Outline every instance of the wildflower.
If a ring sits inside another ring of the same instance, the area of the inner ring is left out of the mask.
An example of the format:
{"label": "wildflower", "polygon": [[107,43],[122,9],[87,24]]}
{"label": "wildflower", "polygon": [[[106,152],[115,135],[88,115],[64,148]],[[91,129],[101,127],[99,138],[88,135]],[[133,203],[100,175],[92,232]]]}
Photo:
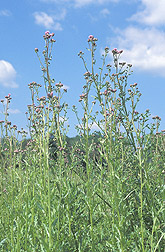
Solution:
{"label": "wildflower", "polygon": [[111,89],[111,92],[114,93],[118,90],[116,89]]}
{"label": "wildflower", "polygon": [[60,147],[58,147],[60,151],[64,150],[64,148],[59,146]]}
{"label": "wildflower", "polygon": [[[93,35],[89,35],[88,38],[88,42],[93,42],[98,40],[96,37],[95,39]],[[94,46],[97,46],[95,45],[97,44],[93,43]]]}
{"label": "wildflower", "polygon": [[113,54],[116,54],[117,52],[117,48],[114,48],[112,51]]}
{"label": "wildflower", "polygon": [[38,48],[35,48],[35,52],[37,53],[38,52]]}
{"label": "wildflower", "polygon": [[53,96],[53,92],[49,93],[47,95],[48,98],[52,98]]}
{"label": "wildflower", "polygon": [[104,92],[104,95],[107,95],[108,93],[106,89]]}
{"label": "wildflower", "polygon": [[84,76],[88,76],[89,77],[91,75],[90,72],[86,72],[85,71]]}
{"label": "wildflower", "polygon": [[42,70],[44,72],[46,72],[46,68],[43,67]]}
{"label": "wildflower", "polygon": [[46,31],[44,36],[43,34],[44,39],[48,39],[52,36],[51,35],[49,31]]}
{"label": "wildflower", "polygon": [[13,99],[9,96],[11,96],[10,92],[7,96],[5,96],[6,99],[10,100]]}
{"label": "wildflower", "polygon": [[61,87],[64,85],[62,83],[58,83],[56,84],[55,85],[55,86],[60,88]]}
{"label": "wildflower", "polygon": [[133,83],[135,84],[130,84],[130,87],[134,87],[137,86],[137,83]]}
{"label": "wildflower", "polygon": [[78,54],[78,56],[82,57],[83,53],[84,54],[81,50]]}
{"label": "wildflower", "polygon": [[161,119],[157,114],[155,118],[158,120],[162,120]]}
{"label": "wildflower", "polygon": [[106,48],[104,49],[107,54],[109,52],[109,48],[108,47],[104,47]]}
{"label": "wildflower", "polygon": [[58,104],[59,105],[55,105],[56,108],[59,109],[62,107]]}
{"label": "wildflower", "polygon": [[43,97],[39,98],[40,101],[45,101],[46,97],[45,96],[41,96]]}
{"label": "wildflower", "polygon": [[37,108],[36,111],[38,113],[40,113],[41,112],[39,108]]}
{"label": "wildflower", "polygon": [[81,96],[80,94],[80,99],[86,98],[87,94],[82,94]]}
{"label": "wildflower", "polygon": [[89,35],[88,38],[88,42],[91,41],[93,41],[94,37],[93,35]]}

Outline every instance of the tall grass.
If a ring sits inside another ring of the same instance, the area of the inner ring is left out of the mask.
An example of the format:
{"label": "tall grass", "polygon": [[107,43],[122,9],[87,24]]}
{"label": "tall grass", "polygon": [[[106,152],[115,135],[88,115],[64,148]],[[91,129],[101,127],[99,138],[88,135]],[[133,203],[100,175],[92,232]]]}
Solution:
{"label": "tall grass", "polygon": [[[52,34],[46,32],[44,36],[45,46],[43,53],[44,61],[39,57],[39,49],[35,49],[41,65],[46,96],[40,96],[41,85],[34,82],[29,84],[32,102],[28,107],[27,115],[30,139],[26,140],[26,132],[22,129],[17,132],[17,126],[8,121],[8,111],[11,95],[5,96],[6,102],[1,99],[4,109],[4,120],[0,121],[1,130],[0,155],[0,251],[62,251],[73,252],[106,251],[157,252],[163,252],[163,181],[165,157],[165,146],[164,131],[158,132],[161,118],[157,116],[153,118],[154,123],[149,123],[150,113],[148,109],[142,114],[136,111],[141,94],[137,87],[137,83],[129,85],[128,80],[131,71],[131,65],[124,62],[119,62],[119,58],[123,51],[112,50],[114,65],[106,64],[109,48],[106,47],[102,59],[102,66],[98,69],[95,57],[97,39],[90,35],[88,39],[89,51],[91,55],[91,65],[88,67],[84,57],[84,53],[80,51],[79,56],[82,60],[86,71],[84,75],[85,83],[79,101],[82,106],[82,111],[78,111],[77,107],[73,105],[73,110],[78,120],[76,128],[80,139],[70,147],[67,142],[67,134],[69,130],[69,124],[66,128],[68,104],[63,101],[63,96],[67,91],[61,82],[55,84],[55,80],[50,77],[49,66],[52,59],[52,48],[55,41]],[[51,141],[57,146],[52,154]],[[92,126],[98,127],[99,131],[92,133]],[[21,137],[21,141],[17,140]]]}

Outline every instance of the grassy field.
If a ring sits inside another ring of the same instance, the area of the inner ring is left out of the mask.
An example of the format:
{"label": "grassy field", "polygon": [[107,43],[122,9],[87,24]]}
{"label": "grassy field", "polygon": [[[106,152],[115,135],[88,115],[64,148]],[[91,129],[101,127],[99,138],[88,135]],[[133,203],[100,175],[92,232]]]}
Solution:
{"label": "grassy field", "polygon": [[[79,117],[80,113],[74,105],[72,109],[77,118],[77,136],[69,145],[67,135],[69,128],[67,114],[69,105],[64,102],[63,96],[67,91],[60,82],[55,84],[49,73],[49,65],[51,61],[52,46],[54,42],[53,35],[46,31],[44,36],[45,46],[43,54],[45,62],[41,62],[38,48],[34,49],[41,63],[46,96],[40,96],[40,85],[34,82],[29,84],[33,104],[28,105],[27,119],[29,127],[30,139],[26,139],[26,134],[25,130],[17,131],[17,126],[8,121],[8,111],[11,98],[10,94],[5,97],[6,101],[1,100],[4,110],[4,119],[0,121],[1,132],[0,151],[0,251],[7,252],[23,251],[86,252],[160,252],[164,252],[163,239],[164,212],[163,205],[163,192],[165,165],[165,143],[164,130],[158,131],[161,119],[158,115],[153,118],[153,123],[149,123],[150,113],[148,109],[143,113],[136,111],[141,94],[137,87],[137,83],[128,84],[132,66],[118,61],[122,51],[112,50],[114,61],[114,67],[106,64],[106,58],[109,52],[109,48],[105,48],[105,52],[102,59],[102,65],[96,74],[95,69],[96,65],[95,54],[97,39],[90,35],[88,41],[91,58],[91,64],[88,69],[82,52],[78,53],[85,66],[85,84],[79,101],[82,105],[83,117]],[[100,131],[92,132],[92,125],[97,126]]]}

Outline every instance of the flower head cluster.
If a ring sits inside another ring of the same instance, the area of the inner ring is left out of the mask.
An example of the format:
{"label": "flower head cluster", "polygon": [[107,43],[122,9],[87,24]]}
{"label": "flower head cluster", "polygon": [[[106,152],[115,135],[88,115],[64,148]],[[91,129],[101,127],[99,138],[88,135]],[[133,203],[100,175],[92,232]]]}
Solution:
{"label": "flower head cluster", "polygon": [[54,85],[59,88],[63,87],[63,84],[62,83],[58,83]]}
{"label": "flower head cluster", "polygon": [[99,40],[92,35],[89,35],[88,38],[88,42],[94,42]]}
{"label": "flower head cluster", "polygon": [[45,101],[46,97],[44,96],[41,97],[36,99],[39,101]]}
{"label": "flower head cluster", "polygon": [[130,84],[130,87],[134,87],[137,86],[137,83],[133,83],[135,84]]}
{"label": "flower head cluster", "polygon": [[[49,31],[46,31],[44,35],[43,34],[44,39],[49,39],[53,37],[54,35],[54,33],[50,33]],[[53,42],[55,42],[54,40]]]}
{"label": "flower head cluster", "polygon": [[32,83],[28,84],[29,88],[37,87],[41,87],[41,84],[37,84],[36,82],[30,82]]}
{"label": "flower head cluster", "polygon": [[122,50],[118,51],[117,48],[114,48],[112,51],[113,55],[120,54],[124,51]]}
{"label": "flower head cluster", "polygon": [[11,96],[10,92],[7,96],[4,97],[9,101],[12,99]]}
{"label": "flower head cluster", "polygon": [[48,98],[52,98],[53,96],[53,92],[49,93],[47,95]]}
{"label": "flower head cluster", "polygon": [[86,77],[90,77],[91,75],[91,73],[89,72],[85,72],[84,75]]}
{"label": "flower head cluster", "polygon": [[86,98],[87,96],[87,92],[86,94],[82,94],[80,95],[80,99]]}
{"label": "flower head cluster", "polygon": [[157,115],[155,116],[153,116],[152,119],[162,120],[161,119],[158,115]]}

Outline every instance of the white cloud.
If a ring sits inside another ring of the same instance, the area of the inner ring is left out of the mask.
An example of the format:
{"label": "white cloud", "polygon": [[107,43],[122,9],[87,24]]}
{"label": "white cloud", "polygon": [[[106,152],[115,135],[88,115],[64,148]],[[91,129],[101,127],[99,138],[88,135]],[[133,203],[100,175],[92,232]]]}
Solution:
{"label": "white cloud", "polygon": [[0,16],[7,16],[5,17],[11,16],[11,12],[9,10],[5,9],[4,10],[0,10]]}
{"label": "white cloud", "polygon": [[100,12],[101,16],[105,17],[109,15],[110,13],[108,9],[106,8],[102,9]]}
{"label": "white cloud", "polygon": [[141,0],[143,10],[141,11],[139,11],[130,18],[129,20],[134,20],[140,23],[148,25],[164,25],[165,23],[165,0],[157,0],[159,1],[153,0]]}
{"label": "white cloud", "polygon": [[13,109],[9,108],[8,112],[11,114],[18,114],[22,112],[18,109]]}
{"label": "white cloud", "polygon": [[133,64],[133,67],[141,71],[150,72],[155,75],[155,74],[161,76],[165,77],[165,31],[158,26],[165,25],[165,0],[161,0],[157,1],[153,0],[141,0],[141,7],[140,5],[141,10],[136,13],[130,18],[127,20],[131,21],[135,21],[140,24],[142,24],[144,28],[137,26],[130,26],[123,30],[117,29],[116,30],[117,37],[115,38],[113,43],[114,47],[118,46],[119,49],[123,49],[125,51],[121,57],[121,61],[125,61],[129,63]]}
{"label": "white cloud", "polygon": [[165,66],[165,32],[157,29],[152,28],[148,28],[144,29],[133,27],[129,27],[124,30],[117,30],[118,34],[119,34],[115,39],[114,45],[116,46],[117,45],[119,49],[123,49],[124,51],[123,55],[121,57],[121,61],[125,61],[129,63],[133,64],[133,67],[138,68],[136,69],[146,71],[150,71],[153,73],[158,75],[165,76],[165,70],[164,72]]}
{"label": "white cloud", "polygon": [[54,21],[52,17],[43,12],[35,12],[34,15],[35,18],[35,22],[36,24],[45,26],[45,28],[49,28],[48,29],[52,27],[54,25]]}
{"label": "white cloud", "polygon": [[62,31],[63,29],[61,25],[58,21],[59,21],[64,19],[66,15],[66,11],[64,8],[63,10],[55,15],[48,15],[47,13],[43,12],[36,12],[33,14],[35,19],[35,22],[36,24],[44,26],[47,29],[52,29],[56,31]]}
{"label": "white cloud", "polygon": [[15,81],[16,76],[16,72],[14,68],[11,63],[8,62],[3,60],[0,60],[0,84],[5,87],[16,88],[18,87],[18,85]]}

